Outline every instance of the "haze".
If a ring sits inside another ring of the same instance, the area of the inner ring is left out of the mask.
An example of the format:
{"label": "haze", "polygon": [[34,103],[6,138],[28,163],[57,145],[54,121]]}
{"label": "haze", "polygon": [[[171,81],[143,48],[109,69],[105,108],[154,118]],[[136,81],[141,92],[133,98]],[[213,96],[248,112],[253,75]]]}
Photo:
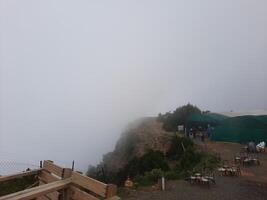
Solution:
{"label": "haze", "polygon": [[44,159],[50,159],[68,165],[75,159],[79,170],[85,170],[89,164],[95,164],[101,160],[102,154],[112,150],[116,141],[127,124],[138,117],[151,116],[174,109],[179,106],[190,102],[206,110],[218,111],[267,109],[266,77],[267,73],[267,0],[236,0],[168,1],[147,0],[143,1],[95,1],[13,0],[0,0],[0,159],[6,159],[34,163]]}

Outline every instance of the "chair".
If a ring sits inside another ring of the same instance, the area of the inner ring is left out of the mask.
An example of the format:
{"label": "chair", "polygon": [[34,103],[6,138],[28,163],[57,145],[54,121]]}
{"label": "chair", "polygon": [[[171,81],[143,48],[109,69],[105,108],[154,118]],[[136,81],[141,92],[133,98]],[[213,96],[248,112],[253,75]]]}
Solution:
{"label": "chair", "polygon": [[235,158],[234,159],[235,164],[241,164],[242,156],[240,154],[236,154]]}
{"label": "chair", "polygon": [[214,184],[216,184],[215,179],[215,174],[213,173],[211,173],[205,176],[204,177],[204,178],[210,180],[208,181]]}
{"label": "chair", "polygon": [[226,169],[224,167],[220,167],[219,169],[218,167],[218,171],[220,175],[221,176],[227,175],[226,174]]}

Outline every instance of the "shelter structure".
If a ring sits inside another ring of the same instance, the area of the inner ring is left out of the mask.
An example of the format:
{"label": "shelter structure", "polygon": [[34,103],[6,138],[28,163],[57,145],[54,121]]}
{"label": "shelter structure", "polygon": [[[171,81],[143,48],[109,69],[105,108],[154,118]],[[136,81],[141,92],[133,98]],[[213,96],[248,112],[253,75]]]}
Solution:
{"label": "shelter structure", "polygon": [[220,124],[223,120],[227,119],[228,117],[225,116],[220,114],[214,113],[207,113],[203,114],[193,114],[188,117],[186,121],[186,125],[187,129],[189,128],[196,127],[200,127],[198,126],[204,127],[208,127],[208,125],[212,126],[216,126]]}
{"label": "shelter structure", "polygon": [[258,143],[263,141],[267,142],[267,115],[256,116],[250,115],[246,115],[248,116],[240,116],[228,118],[222,121],[220,125],[216,126],[213,131],[211,138],[212,140],[221,141],[233,142],[242,143],[247,143],[251,141]]}

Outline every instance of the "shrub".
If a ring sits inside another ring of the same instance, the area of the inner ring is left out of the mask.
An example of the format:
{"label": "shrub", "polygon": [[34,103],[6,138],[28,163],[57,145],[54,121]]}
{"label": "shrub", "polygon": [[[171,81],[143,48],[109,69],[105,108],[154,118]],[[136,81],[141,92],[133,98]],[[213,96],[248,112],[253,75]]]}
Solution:
{"label": "shrub", "polygon": [[122,187],[118,187],[117,194],[120,198],[124,198],[128,197],[129,194],[129,190],[125,189],[127,188]]}
{"label": "shrub", "polygon": [[205,170],[211,171],[215,169],[217,166],[218,168],[219,162],[220,162],[216,156],[210,154],[202,153],[200,162],[194,167],[194,171],[198,171],[198,172],[202,170],[203,170],[207,171]]}
{"label": "shrub", "polygon": [[[148,174],[153,176],[157,173],[159,173],[159,170],[164,171],[168,171],[169,167],[162,152],[158,151],[148,150],[144,155],[138,158],[139,157],[134,157],[127,165],[116,174],[116,182],[117,184],[121,184],[125,181],[128,176],[131,177],[138,177],[138,180],[141,179],[140,181],[145,184],[149,181],[147,180],[151,181],[150,177],[145,177],[145,174],[148,175],[146,172],[150,172],[153,171],[153,174]],[[153,170],[153,169],[157,169],[158,170]],[[142,177],[144,178],[139,178]]]}
{"label": "shrub", "polygon": [[143,186],[143,187],[153,185],[154,182],[147,177],[145,176],[136,176],[134,179],[134,180],[136,187]]}
{"label": "shrub", "polygon": [[149,172],[146,172],[145,175],[146,178],[154,182],[155,182],[164,175],[164,172],[160,169],[153,169]]}
{"label": "shrub", "polygon": [[164,175],[167,180],[178,180],[182,178],[182,176],[180,172],[176,171],[166,171]]}
{"label": "shrub", "polygon": [[220,161],[213,155],[197,151],[196,149],[191,147],[192,148],[187,149],[187,150],[182,157],[176,167],[176,170],[180,171],[181,178],[182,177],[188,176],[191,173],[196,172],[209,171],[213,171],[218,165]]}
{"label": "shrub", "polygon": [[194,146],[194,144],[190,139],[182,137],[177,136],[173,136],[171,143],[171,145],[168,151],[167,152],[167,157],[170,159],[175,160],[179,160],[182,156],[184,153],[183,145],[185,149],[185,150],[190,147]]}
{"label": "shrub", "polygon": [[169,169],[169,167],[166,161],[162,152],[150,150],[148,150],[142,157],[138,158],[136,157],[132,159],[124,169],[127,171],[128,175],[133,177],[137,175],[143,175],[146,173],[144,172],[149,172],[153,169],[160,169],[164,171],[170,170]]}
{"label": "shrub", "polygon": [[170,170],[169,169],[169,167],[166,161],[165,160],[163,153],[159,151],[148,150],[148,152],[141,157],[139,159],[139,173],[141,174],[145,174],[143,173],[148,172],[152,170],[153,169],[160,169],[164,171]]}
{"label": "shrub", "polygon": [[197,151],[196,150],[194,147],[189,147],[191,148],[187,148],[187,149],[183,155],[182,156],[180,160],[180,161],[179,165],[180,169],[185,170],[192,170],[197,163],[200,162],[201,158],[201,153]]}

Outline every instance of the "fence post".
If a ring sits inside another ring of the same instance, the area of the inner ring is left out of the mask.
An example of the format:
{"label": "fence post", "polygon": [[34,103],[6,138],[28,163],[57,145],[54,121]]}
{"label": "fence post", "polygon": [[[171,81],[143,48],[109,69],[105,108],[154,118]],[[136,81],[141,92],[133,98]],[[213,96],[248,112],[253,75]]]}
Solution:
{"label": "fence post", "polygon": [[[60,193],[59,200],[70,200],[71,198],[71,190],[68,188],[61,190]],[[63,168],[62,174],[61,177],[63,179],[71,177],[72,173],[72,170],[69,168]]]}
{"label": "fence post", "polygon": [[74,170],[75,161],[73,159],[72,164],[72,168],[71,168],[73,172]]}

